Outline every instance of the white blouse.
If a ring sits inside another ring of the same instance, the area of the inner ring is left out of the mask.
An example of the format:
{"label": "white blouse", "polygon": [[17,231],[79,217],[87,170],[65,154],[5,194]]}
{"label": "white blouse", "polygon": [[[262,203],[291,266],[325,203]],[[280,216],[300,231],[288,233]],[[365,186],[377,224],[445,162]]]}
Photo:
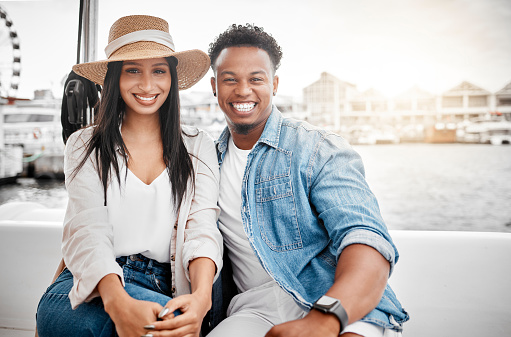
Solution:
{"label": "white blouse", "polygon": [[172,229],[177,217],[173,201],[170,180],[166,169],[153,181],[148,185],[142,181],[128,169],[127,174],[125,167],[121,167],[120,173],[121,179],[121,185],[115,177],[107,190],[107,205],[109,222],[113,225],[114,251],[116,257],[132,255],[138,253],[162,263],[170,263],[170,249]]}

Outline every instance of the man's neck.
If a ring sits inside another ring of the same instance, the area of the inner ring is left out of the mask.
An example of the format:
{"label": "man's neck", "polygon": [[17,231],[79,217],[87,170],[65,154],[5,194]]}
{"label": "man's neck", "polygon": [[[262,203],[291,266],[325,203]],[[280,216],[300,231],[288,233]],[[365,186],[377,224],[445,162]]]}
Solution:
{"label": "man's neck", "polygon": [[234,144],[240,149],[244,150],[248,150],[252,149],[257,142],[261,136],[263,132],[268,121],[269,115],[268,118],[259,124],[254,126],[246,133],[241,133],[237,130],[236,126],[228,124],[228,126],[230,133],[233,138]]}
{"label": "man's neck", "polygon": [[231,130],[231,135],[233,139],[233,141],[237,148],[244,150],[251,150],[258,140],[260,135],[258,137],[254,137],[254,136],[250,134],[248,135],[239,134],[235,133]]}

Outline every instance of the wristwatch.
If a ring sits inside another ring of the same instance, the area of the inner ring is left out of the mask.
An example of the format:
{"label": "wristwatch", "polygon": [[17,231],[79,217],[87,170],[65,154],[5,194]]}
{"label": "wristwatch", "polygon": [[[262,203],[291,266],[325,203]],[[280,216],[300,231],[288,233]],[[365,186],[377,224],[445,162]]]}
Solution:
{"label": "wristwatch", "polygon": [[332,314],[336,316],[340,323],[340,333],[348,324],[348,316],[345,310],[341,304],[340,300],[325,295],[320,298],[313,304],[313,308],[318,310],[324,313]]}

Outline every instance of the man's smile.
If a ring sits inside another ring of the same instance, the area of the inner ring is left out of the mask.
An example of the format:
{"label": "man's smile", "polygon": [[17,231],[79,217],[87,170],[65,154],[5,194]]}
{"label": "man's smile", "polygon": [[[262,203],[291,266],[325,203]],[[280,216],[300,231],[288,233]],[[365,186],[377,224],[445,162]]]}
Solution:
{"label": "man's smile", "polygon": [[243,113],[249,112],[255,108],[256,104],[255,102],[251,102],[249,103],[231,103],[231,106],[236,110],[239,112],[245,112]]}

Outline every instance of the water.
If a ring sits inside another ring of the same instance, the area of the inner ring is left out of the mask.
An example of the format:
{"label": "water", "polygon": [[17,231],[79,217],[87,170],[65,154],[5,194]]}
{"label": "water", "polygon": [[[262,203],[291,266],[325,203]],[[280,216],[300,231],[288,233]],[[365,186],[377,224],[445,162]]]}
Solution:
{"label": "water", "polygon": [[394,145],[359,146],[354,148],[362,155],[366,168],[366,179],[379,201],[382,214],[389,228],[396,229],[450,230],[511,232],[511,146],[504,146],[456,144],[402,144]]}
{"label": "water", "polygon": [[[392,145],[354,146],[361,155],[365,163],[367,181],[379,200],[382,214],[389,228],[397,229],[450,230],[511,232],[511,146],[503,146],[456,144],[400,144]],[[17,185],[0,186],[0,204],[11,201],[34,201],[53,208],[64,208],[67,203],[67,195],[63,182],[55,181],[36,181],[32,179],[20,179]]]}
{"label": "water", "polygon": [[31,178],[19,178],[16,184],[12,184],[0,186],[0,204],[15,201],[23,201],[36,202],[44,205],[50,208],[65,208],[67,204],[67,200],[68,196],[63,181],[57,180],[38,180]]}

